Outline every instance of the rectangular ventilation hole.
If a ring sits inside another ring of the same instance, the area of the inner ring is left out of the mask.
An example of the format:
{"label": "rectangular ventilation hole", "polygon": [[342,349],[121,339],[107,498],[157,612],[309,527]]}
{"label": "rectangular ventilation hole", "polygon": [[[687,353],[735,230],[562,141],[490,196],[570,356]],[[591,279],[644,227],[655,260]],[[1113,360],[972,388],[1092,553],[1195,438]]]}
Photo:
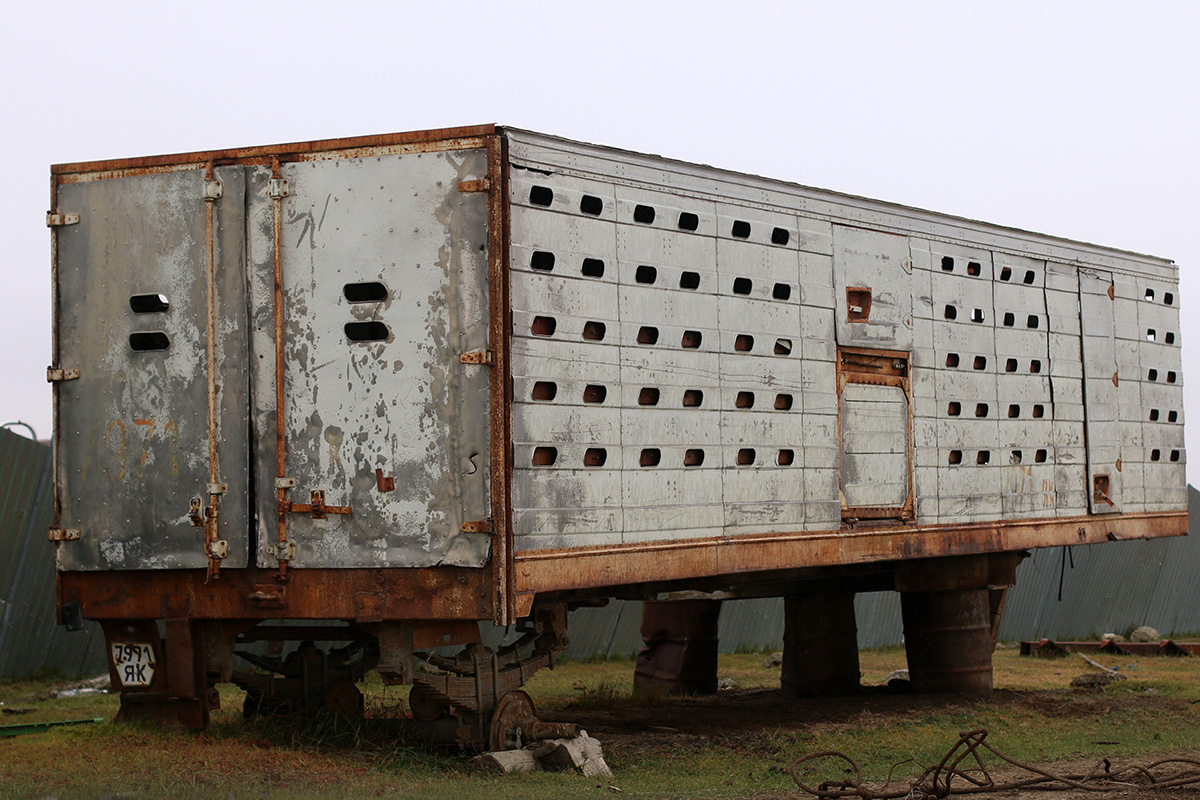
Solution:
{"label": "rectangular ventilation hole", "polygon": [[865,322],[869,320],[872,303],[872,289],[864,287],[848,287],[846,291],[847,297],[847,321],[852,322]]}
{"label": "rectangular ventilation hole", "polygon": [[1176,373],[1173,371],[1169,371],[1167,375],[1167,383],[1176,383]]}
{"label": "rectangular ventilation hole", "polygon": [[1022,463],[1023,455],[1021,450],[1013,450],[1010,455],[1010,464],[1014,465],[1018,465]]}
{"label": "rectangular ventilation hole", "polygon": [[1150,409],[1149,414],[1149,421],[1154,422],[1159,421],[1160,411],[1157,409]]}
{"label": "rectangular ventilation hole", "polygon": [[346,323],[344,328],[347,339],[353,342],[365,342],[384,341],[390,337],[390,331],[386,324],[378,321],[370,321],[366,322],[356,322]]}
{"label": "rectangular ventilation hole", "polygon": [[952,305],[946,304],[944,311],[944,318],[948,320],[955,320],[957,317],[957,309]]}
{"label": "rectangular ventilation hole", "polygon": [[606,334],[606,324],[599,321],[587,321],[584,325],[582,332],[583,339],[591,340],[603,340]]}
{"label": "rectangular ventilation hole", "polygon": [[735,400],[735,406],[738,408],[746,409],[754,407],[755,398],[754,393],[749,391],[739,391]]}
{"label": "rectangular ventilation hole", "polygon": [[985,465],[990,463],[990,451],[982,450],[977,452],[976,464],[981,465]]}
{"label": "rectangular ventilation hole", "polygon": [[583,401],[586,403],[602,403],[606,400],[607,389],[604,385],[592,384],[585,387],[583,394]]}
{"label": "rectangular ventilation hole", "polygon": [[539,401],[550,401],[554,400],[557,394],[557,383],[550,381],[536,381],[532,391],[532,399]]}
{"label": "rectangular ventilation hole", "polygon": [[1005,366],[1005,372],[1014,372],[1018,369],[1018,364],[1017,359],[1013,358],[1007,358]]}
{"label": "rectangular ventilation hole", "polygon": [[943,256],[941,260],[941,267],[944,272],[952,272],[954,267],[954,258],[949,256]]}
{"label": "rectangular ventilation hole", "polygon": [[735,237],[744,239],[749,237],[751,233],[751,226],[749,222],[739,220],[733,222],[731,233]]}
{"label": "rectangular ventilation hole", "polygon": [[776,395],[774,406],[776,410],[789,410],[793,407],[794,399],[792,394],[781,393]]}
{"label": "rectangular ventilation hole", "polygon": [[348,302],[353,303],[382,302],[388,298],[388,291],[382,282],[375,281],[370,282],[348,283],[343,286],[343,294]]}
{"label": "rectangular ventilation hole", "polygon": [[599,216],[603,210],[603,202],[601,198],[589,195],[583,195],[580,204],[580,210],[582,213]]}
{"label": "rectangular ventilation hole", "polygon": [[551,271],[555,263],[555,257],[552,252],[542,251],[535,251],[531,254],[530,265],[532,269],[542,271]]}
{"label": "rectangular ventilation hole", "polygon": [[585,258],[582,264],[581,272],[584,276],[598,278],[603,276],[605,269],[604,261],[596,258]]}
{"label": "rectangular ventilation hole", "polygon": [[752,280],[744,277],[739,277],[734,280],[733,285],[733,294],[750,295],[752,288]]}
{"label": "rectangular ventilation hole", "polygon": [[948,464],[953,465],[961,464],[962,459],[962,450],[950,450],[948,457]]}
{"label": "rectangular ventilation hole", "polygon": [[1027,318],[1027,328],[1032,329],[1037,329],[1039,326],[1039,319],[1038,315],[1030,314]]}
{"label": "rectangular ventilation hole", "polygon": [[948,416],[959,416],[961,413],[961,403],[957,401],[950,401],[947,410]]}
{"label": "rectangular ventilation hole", "polygon": [[1175,334],[1172,332],[1167,332],[1164,337],[1164,341],[1167,345],[1174,344],[1175,338]]}
{"label": "rectangular ventilation hole", "polygon": [[531,334],[541,336],[552,336],[556,330],[556,318],[545,316],[535,316],[531,324]]}
{"label": "rectangular ventilation hole", "polygon": [[989,412],[989,408],[988,404],[984,403],[977,403],[975,410],[975,417],[987,417]]}
{"label": "rectangular ventilation hole", "polygon": [[960,356],[956,353],[948,353],[946,357],[946,366],[949,368],[958,368],[960,361]]}
{"label": "rectangular ventilation hole", "polygon": [[636,282],[644,284],[654,284],[657,277],[657,270],[655,267],[646,265],[639,265],[635,272],[635,278]]}
{"label": "rectangular ventilation hole", "polygon": [[1004,266],[1000,273],[1000,280],[1006,282],[1010,280],[1011,278],[1012,271],[1010,267]]}
{"label": "rectangular ventilation hole", "polygon": [[637,342],[640,344],[652,345],[657,343],[659,336],[659,332],[657,328],[652,326],[642,326],[637,335]]}
{"label": "rectangular ventilation hole", "polygon": [[972,312],[971,321],[977,323],[981,323],[985,321],[984,311],[980,308],[974,308]]}
{"label": "rectangular ventilation hole", "polygon": [[702,340],[702,332],[693,330],[685,330],[681,338],[681,347],[686,348],[696,348],[700,347]]}
{"label": "rectangular ventilation hole", "polygon": [[1150,369],[1148,372],[1148,380],[1152,382],[1157,381],[1158,373],[1156,369]]}
{"label": "rectangular ventilation hole", "polygon": [[655,209],[651,206],[639,204],[635,206],[634,213],[634,220],[639,223],[650,224],[654,222],[655,216]]}
{"label": "rectangular ventilation hole", "polygon": [[532,466],[551,466],[556,462],[558,453],[556,447],[539,446],[541,447],[535,447],[532,458]]}
{"label": "rectangular ventilation hole", "polygon": [[1036,277],[1034,271],[1030,270],[1027,270],[1024,276],[1023,283],[1026,285],[1032,285],[1034,282]]}
{"label": "rectangular ventilation hole", "polygon": [[794,450],[790,449],[782,449],[778,451],[776,461],[777,465],[784,466],[788,466],[793,464],[795,459]]}
{"label": "rectangular ventilation hole", "polygon": [[1155,329],[1151,328],[1152,329],[1147,329],[1146,336],[1147,341],[1153,342],[1156,341],[1156,333]]}
{"label": "rectangular ventilation hole", "polygon": [[169,301],[165,294],[158,293],[142,294],[131,296],[129,300],[130,307],[133,312],[138,314],[157,313],[162,313],[167,311],[169,307]]}
{"label": "rectangular ventilation hole", "polygon": [[679,285],[681,289],[692,290],[698,289],[700,282],[700,278],[699,273],[692,271],[684,271],[681,275]]}
{"label": "rectangular ventilation hole", "polygon": [[734,347],[736,351],[747,352],[753,350],[754,338],[752,335],[744,334],[738,334],[735,339]]}
{"label": "rectangular ventilation hole", "polygon": [[1150,459],[1153,462],[1158,462],[1161,458],[1161,453],[1159,449],[1152,449]]}
{"label": "rectangular ventilation hole", "polygon": [[970,276],[979,276],[981,273],[981,265],[979,262],[969,261],[967,267],[967,274]]}
{"label": "rectangular ventilation hole", "polygon": [[1178,412],[1174,410],[1168,411],[1168,422],[1173,423],[1177,422],[1178,416]]}
{"label": "rectangular ventilation hole", "polygon": [[1173,305],[1173,293],[1167,291],[1164,295],[1164,305]]}
{"label": "rectangular ventilation hole", "polygon": [[1093,501],[1099,503],[1103,502],[1112,504],[1109,496],[1110,488],[1110,482],[1108,474],[1098,474],[1093,476]]}
{"label": "rectangular ventilation hole", "polygon": [[1044,417],[1044,404],[1034,404],[1032,411],[1032,416],[1035,418],[1040,418]]}
{"label": "rectangular ventilation hole", "polygon": [[678,228],[682,230],[691,231],[697,231],[699,219],[696,214],[689,212],[681,212],[678,221]]}
{"label": "rectangular ventilation hole", "polygon": [[133,332],[129,337],[129,343],[132,350],[137,352],[160,351],[168,350],[170,343],[169,338],[166,333],[159,331]]}
{"label": "rectangular ventilation hole", "polygon": [[1003,326],[1008,327],[1013,327],[1015,324],[1015,315],[1011,312],[1005,312],[1002,320]]}
{"label": "rectangular ventilation hole", "polygon": [[1172,462],[1178,462],[1180,459],[1180,451],[1176,450],[1172,450],[1170,453],[1170,458],[1168,459]]}
{"label": "rectangular ventilation hole", "polygon": [[639,405],[646,405],[653,406],[658,404],[660,397],[660,389],[653,387],[644,387],[639,391],[638,402]]}
{"label": "rectangular ventilation hole", "polygon": [[1035,374],[1041,372],[1042,362],[1038,359],[1032,359],[1030,363],[1030,372]]}
{"label": "rectangular ventilation hole", "polygon": [[780,300],[789,300],[791,293],[791,286],[786,283],[775,283],[773,288],[772,295],[773,299]]}
{"label": "rectangular ventilation hole", "polygon": [[980,355],[974,357],[973,364],[973,368],[976,370],[982,370],[986,369],[987,365],[987,357]]}
{"label": "rectangular ventilation hole", "polygon": [[657,448],[646,448],[641,450],[639,461],[639,466],[644,467],[651,467],[658,466],[661,460],[661,451]]}
{"label": "rectangular ventilation hole", "polygon": [[684,467],[701,466],[704,461],[704,449],[693,448],[685,450],[684,457]]}
{"label": "rectangular ventilation hole", "polygon": [[601,467],[606,463],[607,453],[605,448],[587,448],[584,454],[583,465],[586,467]]}
{"label": "rectangular ventilation hole", "polygon": [[692,389],[684,391],[682,403],[684,407],[700,407],[703,402],[703,390]]}
{"label": "rectangular ventilation hole", "polygon": [[786,356],[791,354],[792,350],[792,342],[790,339],[780,338],[775,340],[774,350],[774,354]]}
{"label": "rectangular ventilation hole", "polygon": [[740,466],[753,465],[756,460],[756,451],[752,448],[742,448],[738,450],[737,457],[737,464]]}
{"label": "rectangular ventilation hole", "polygon": [[1155,297],[1155,292],[1153,288],[1146,288],[1145,290],[1144,299],[1152,301]]}
{"label": "rectangular ventilation hole", "polygon": [[790,233],[787,229],[779,227],[775,227],[772,232],[771,241],[773,244],[780,245],[787,245],[790,240]]}
{"label": "rectangular ventilation hole", "polygon": [[1047,460],[1047,449],[1038,449],[1035,453],[1035,463],[1045,463]]}
{"label": "rectangular ventilation hole", "polygon": [[540,186],[533,186],[530,191],[529,200],[531,204],[546,207],[552,205],[554,194],[551,188]]}
{"label": "rectangular ventilation hole", "polygon": [[1008,418],[1016,418],[1020,416],[1020,406],[1017,404],[1010,404],[1008,408]]}

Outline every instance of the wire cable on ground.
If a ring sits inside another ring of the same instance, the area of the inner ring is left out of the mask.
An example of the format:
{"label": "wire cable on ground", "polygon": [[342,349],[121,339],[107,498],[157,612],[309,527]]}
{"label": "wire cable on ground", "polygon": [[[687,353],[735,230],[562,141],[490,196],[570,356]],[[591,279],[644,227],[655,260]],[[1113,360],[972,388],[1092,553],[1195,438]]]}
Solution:
{"label": "wire cable on ground", "polygon": [[[927,768],[915,779],[906,785],[891,782],[891,773],[907,760],[892,766],[887,782],[874,788],[863,784],[861,767],[852,759],[840,751],[820,751],[801,756],[791,764],[790,773],[797,786],[809,795],[823,799],[858,798],[865,800],[889,800],[893,798],[943,798],[953,795],[993,793],[1021,789],[1056,790],[1076,789],[1082,791],[1097,792],[1126,787],[1172,788],[1200,783],[1200,761],[1189,759],[1167,759],[1115,769],[1111,761],[1105,757],[1086,774],[1058,774],[1042,767],[1021,762],[1006,755],[985,741],[989,731],[980,729],[959,734],[958,740],[936,766]],[[839,759],[847,763],[855,778],[835,781],[827,780],[814,787],[800,780],[801,765],[824,759]],[[1000,783],[994,781],[983,761],[981,747],[1004,762],[1027,772],[1030,776]]]}

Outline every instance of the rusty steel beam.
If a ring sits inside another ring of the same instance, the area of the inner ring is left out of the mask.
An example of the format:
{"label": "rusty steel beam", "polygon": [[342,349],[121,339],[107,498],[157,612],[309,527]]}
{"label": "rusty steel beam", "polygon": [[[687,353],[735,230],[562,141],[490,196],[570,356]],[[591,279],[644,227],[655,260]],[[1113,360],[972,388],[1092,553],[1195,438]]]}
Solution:
{"label": "rusty steel beam", "polygon": [[705,539],[520,552],[516,554],[516,592],[530,601],[534,593],[619,586],[654,581],[669,581],[771,571],[786,563],[793,568],[817,567],[1024,550],[1039,547],[1098,543],[1118,539],[1140,539],[1184,535],[1187,530],[1187,512],[1174,512],[993,522],[968,525],[852,527],[836,530],[709,538]]}
{"label": "rusty steel beam", "polygon": [[288,584],[277,584],[275,569],[222,570],[220,580],[207,581],[206,570],[171,570],[92,572],[59,572],[59,605],[78,602],[86,619],[277,619],[288,618],[335,619],[362,622],[393,620],[476,620],[494,617],[494,590],[490,568],[431,567],[418,570],[341,569],[307,569],[290,571]]}

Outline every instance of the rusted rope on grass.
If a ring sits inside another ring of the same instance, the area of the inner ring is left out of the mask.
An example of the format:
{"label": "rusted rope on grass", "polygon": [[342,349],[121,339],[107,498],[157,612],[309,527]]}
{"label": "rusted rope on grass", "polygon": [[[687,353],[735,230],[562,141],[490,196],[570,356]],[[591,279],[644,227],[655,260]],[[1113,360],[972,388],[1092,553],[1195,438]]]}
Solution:
{"label": "rusted rope on grass", "polygon": [[[1054,790],[1076,789],[1081,791],[1098,792],[1120,787],[1172,788],[1200,783],[1200,761],[1189,759],[1166,759],[1114,769],[1111,760],[1104,758],[1085,774],[1061,774],[1011,758],[985,741],[989,731],[980,729],[959,734],[958,740],[936,766],[926,768],[915,780],[903,785],[892,784],[891,774],[903,761],[893,766],[885,783],[875,788],[864,785],[860,766],[846,754],[838,751],[820,751],[801,756],[792,763],[789,771],[797,786],[809,795],[826,800],[841,798],[860,798],[864,800],[890,800],[902,798],[943,798],[953,795],[977,794],[1025,789]],[[823,759],[839,759],[847,764],[855,777],[841,780],[826,780],[815,786],[808,785],[800,778],[801,765]],[[994,781],[983,761],[980,747],[1003,761],[1033,775],[1026,778],[1000,783]]]}

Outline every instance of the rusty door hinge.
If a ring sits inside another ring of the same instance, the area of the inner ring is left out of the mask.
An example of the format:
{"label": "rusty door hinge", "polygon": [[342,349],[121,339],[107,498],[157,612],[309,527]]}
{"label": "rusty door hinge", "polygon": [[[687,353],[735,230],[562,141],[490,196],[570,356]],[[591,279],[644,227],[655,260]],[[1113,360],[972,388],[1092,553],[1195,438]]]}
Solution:
{"label": "rusty door hinge", "polygon": [[492,519],[487,519],[483,520],[469,521],[462,523],[461,531],[465,533],[490,533],[492,530]]}
{"label": "rusty door hinge", "polygon": [[460,362],[466,364],[480,364],[489,365],[493,364],[493,351],[489,350],[475,350],[460,354]]}
{"label": "rusty door hinge", "polygon": [[312,514],[313,519],[324,519],[330,514],[348,515],[352,514],[352,508],[348,506],[333,506],[325,504],[325,492],[321,490],[313,490],[310,494],[312,503],[306,504],[293,503],[285,501],[281,504],[284,511]]}
{"label": "rusty door hinge", "polygon": [[49,227],[54,227],[71,225],[79,223],[80,219],[79,214],[73,213],[62,214],[50,212],[47,212],[46,219],[46,225]]}
{"label": "rusty door hinge", "polygon": [[463,192],[485,192],[490,190],[491,186],[490,178],[486,178],[462,181],[458,182],[458,191]]}
{"label": "rusty door hinge", "polygon": [[64,529],[50,528],[48,535],[48,539],[53,542],[60,541],[64,541],[77,540],[81,538],[81,531],[77,529]]}
{"label": "rusty door hinge", "polygon": [[52,367],[47,367],[47,382],[58,382],[79,379],[81,372],[77,369],[63,369]]}

